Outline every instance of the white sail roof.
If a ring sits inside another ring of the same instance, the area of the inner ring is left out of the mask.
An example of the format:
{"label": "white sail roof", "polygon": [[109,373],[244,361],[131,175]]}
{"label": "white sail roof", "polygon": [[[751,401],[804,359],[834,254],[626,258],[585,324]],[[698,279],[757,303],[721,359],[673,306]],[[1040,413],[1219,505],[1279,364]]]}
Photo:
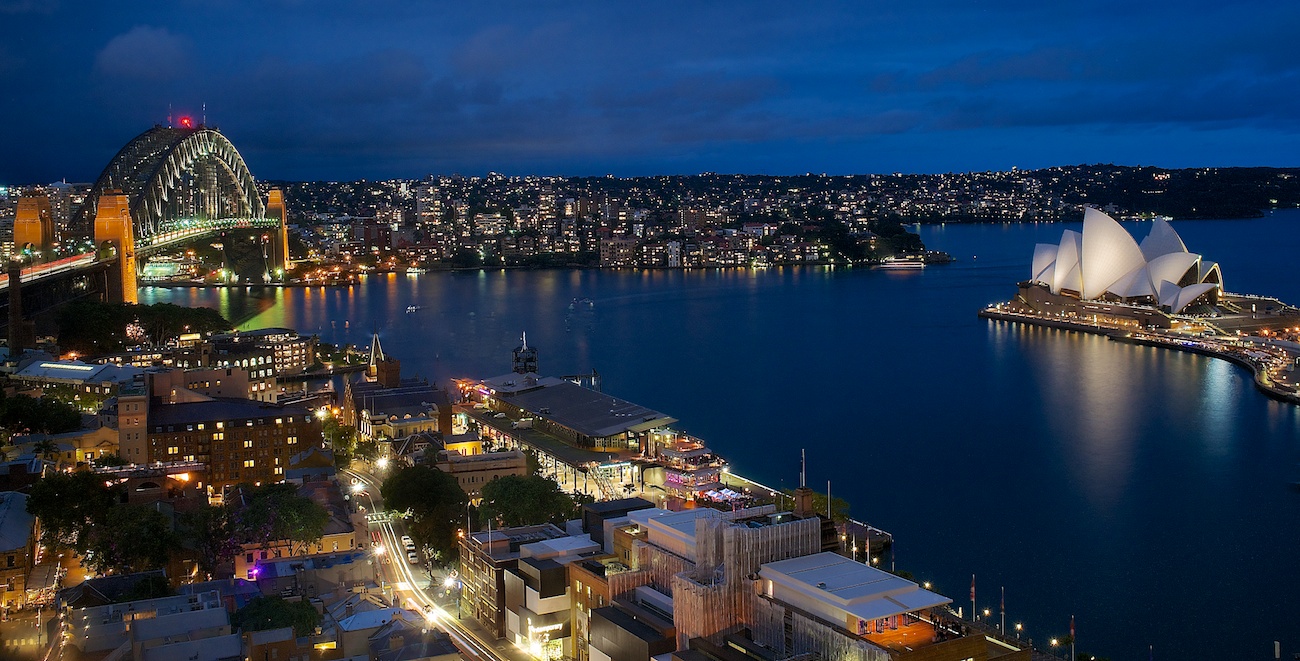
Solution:
{"label": "white sail roof", "polygon": [[1152,283],[1158,283],[1165,280],[1181,285],[1188,273],[1192,272],[1191,283],[1199,282],[1199,268],[1200,256],[1192,253],[1182,252],[1164,254],[1150,261],[1148,267]]}
{"label": "white sail roof", "polygon": [[1216,288],[1218,285],[1211,283],[1201,283],[1187,286],[1181,289],[1174,303],[1171,307],[1171,311],[1175,313],[1179,313],[1197,298],[1202,295]]}
{"label": "white sail roof", "polygon": [[1157,288],[1158,294],[1158,299],[1161,306],[1173,307],[1176,302],[1181,289],[1176,283],[1165,280],[1158,283]]}
{"label": "white sail roof", "polygon": [[1200,283],[1212,282],[1217,283],[1222,287],[1222,275],[1219,265],[1215,262],[1209,262],[1203,260],[1200,265],[1200,273],[1198,279]]}
{"label": "white sail roof", "polygon": [[1058,247],[1051,289],[1053,293],[1059,294],[1063,288],[1078,292],[1082,290],[1082,283],[1079,273],[1079,263],[1081,251],[1082,239],[1080,233],[1070,230],[1064,230]]}
{"label": "white sail roof", "polygon": [[1156,292],[1152,286],[1150,273],[1145,265],[1135,269],[1118,280],[1106,290],[1115,295],[1125,299],[1146,296],[1155,296]]}
{"label": "white sail roof", "polygon": [[1153,221],[1151,229],[1148,235],[1141,243],[1140,248],[1145,258],[1149,261],[1170,253],[1188,252],[1185,244],[1169,222],[1158,217]]}
{"label": "white sail roof", "polygon": [[1082,290],[1080,295],[1085,299],[1096,299],[1119,279],[1145,263],[1142,251],[1130,234],[1111,217],[1094,208],[1085,208],[1081,257]]}
{"label": "white sail roof", "polygon": [[1045,284],[1051,284],[1058,248],[1057,244],[1036,244],[1032,264],[1031,281],[1041,282]]}

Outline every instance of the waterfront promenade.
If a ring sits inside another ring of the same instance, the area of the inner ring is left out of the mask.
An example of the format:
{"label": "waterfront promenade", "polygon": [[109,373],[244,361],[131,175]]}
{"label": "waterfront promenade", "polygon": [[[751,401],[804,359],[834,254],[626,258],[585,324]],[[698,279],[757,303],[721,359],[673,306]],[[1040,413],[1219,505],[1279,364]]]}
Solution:
{"label": "waterfront promenade", "polygon": [[1102,323],[1084,318],[1057,318],[1028,314],[1005,308],[999,303],[980,310],[979,316],[987,319],[1102,335],[1113,341],[1175,350],[1222,359],[1249,370],[1257,389],[1274,399],[1300,405],[1300,375],[1293,371],[1300,358],[1300,346],[1290,347],[1262,338],[1229,336],[1225,337],[1199,336],[1181,332],[1150,329],[1137,330]]}

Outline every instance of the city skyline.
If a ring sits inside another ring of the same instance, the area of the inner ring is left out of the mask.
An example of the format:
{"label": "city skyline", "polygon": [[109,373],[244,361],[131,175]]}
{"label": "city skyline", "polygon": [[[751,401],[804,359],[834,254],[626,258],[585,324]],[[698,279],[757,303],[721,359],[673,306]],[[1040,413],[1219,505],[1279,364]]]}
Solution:
{"label": "city skyline", "polygon": [[565,10],[508,3],[464,7],[391,4],[365,6],[178,2],[147,9],[10,1],[0,4],[10,35],[0,46],[0,83],[30,102],[5,104],[0,141],[9,157],[0,168],[0,182],[90,181],[121,144],[147,126],[189,116],[220,126],[236,140],[260,179],[306,180],[418,177],[428,173],[599,175],[689,174],[705,171],[777,174],[978,171],[1097,162],[1174,167],[1296,164],[1298,100],[1289,92],[1300,72],[1288,52],[1287,34],[1300,24],[1300,10],[1275,4],[1227,7],[1209,3],[972,9],[938,2],[901,10],[824,4],[814,8],[750,4],[741,11],[728,7],[579,5]]}

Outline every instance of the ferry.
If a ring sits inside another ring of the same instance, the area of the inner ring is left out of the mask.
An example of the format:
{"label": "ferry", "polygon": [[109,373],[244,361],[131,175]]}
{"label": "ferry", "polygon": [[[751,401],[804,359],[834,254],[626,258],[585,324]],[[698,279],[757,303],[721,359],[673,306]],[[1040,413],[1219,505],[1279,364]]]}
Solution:
{"label": "ferry", "polygon": [[889,257],[884,259],[877,267],[882,269],[903,270],[921,269],[925,268],[925,263],[922,256],[897,257]]}
{"label": "ferry", "polygon": [[419,310],[419,306],[413,304],[407,306],[406,311],[408,314],[416,312]]}

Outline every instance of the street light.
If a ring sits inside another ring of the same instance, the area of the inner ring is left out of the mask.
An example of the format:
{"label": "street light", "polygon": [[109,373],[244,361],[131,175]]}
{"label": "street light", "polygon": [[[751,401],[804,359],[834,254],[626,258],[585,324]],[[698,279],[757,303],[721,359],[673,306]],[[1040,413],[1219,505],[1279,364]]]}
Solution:
{"label": "street light", "polygon": [[1017,640],[1019,638],[1023,627],[1022,623],[1016,623],[1014,626],[1016,633]]}

